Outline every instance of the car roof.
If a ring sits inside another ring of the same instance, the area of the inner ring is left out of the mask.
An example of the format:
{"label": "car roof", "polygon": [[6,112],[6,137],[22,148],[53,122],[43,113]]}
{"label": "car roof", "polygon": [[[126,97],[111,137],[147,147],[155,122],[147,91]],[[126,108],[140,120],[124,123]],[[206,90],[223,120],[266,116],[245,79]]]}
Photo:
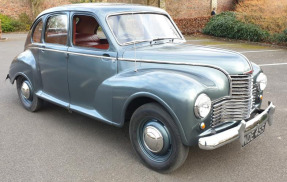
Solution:
{"label": "car roof", "polygon": [[82,11],[93,12],[100,15],[105,16],[109,14],[119,13],[124,12],[155,12],[166,13],[165,11],[159,8],[151,6],[147,6],[136,4],[115,3],[80,3],[78,4],[72,4],[60,6],[48,9],[39,14],[38,17],[48,13],[64,11]]}

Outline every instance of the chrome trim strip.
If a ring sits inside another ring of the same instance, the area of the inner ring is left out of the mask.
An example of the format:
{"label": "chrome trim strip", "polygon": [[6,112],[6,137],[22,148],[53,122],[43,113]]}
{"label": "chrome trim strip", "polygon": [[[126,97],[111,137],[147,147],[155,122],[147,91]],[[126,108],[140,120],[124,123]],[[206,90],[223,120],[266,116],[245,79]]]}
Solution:
{"label": "chrome trim strip", "polygon": [[50,51],[64,53],[76,55],[91,57],[100,58],[114,60],[118,59],[115,57],[111,57],[101,56],[89,54],[78,53],[69,51],[64,51],[52,49],[46,48],[33,47],[29,47],[29,49],[38,49],[46,51]]}
{"label": "chrome trim strip", "polygon": [[206,150],[212,150],[218,148],[231,142],[237,139],[239,139],[242,146],[243,146],[244,142],[244,136],[254,129],[259,125],[261,125],[267,122],[268,122],[269,126],[271,126],[273,122],[273,115],[275,111],[275,107],[272,102],[270,102],[268,107],[262,112],[249,121],[242,120],[240,124],[239,125],[235,127],[216,134],[210,136],[204,137],[199,138],[198,142],[199,148]]}
{"label": "chrome trim strip", "polygon": [[63,53],[67,53],[67,51],[58,50],[45,48],[38,48],[45,51],[50,51]]}
{"label": "chrome trim strip", "polygon": [[114,57],[98,56],[96,55],[87,54],[72,52],[68,51],[67,53],[69,54],[78,55],[90,57],[101,58],[105,59],[116,60],[116,58]]}

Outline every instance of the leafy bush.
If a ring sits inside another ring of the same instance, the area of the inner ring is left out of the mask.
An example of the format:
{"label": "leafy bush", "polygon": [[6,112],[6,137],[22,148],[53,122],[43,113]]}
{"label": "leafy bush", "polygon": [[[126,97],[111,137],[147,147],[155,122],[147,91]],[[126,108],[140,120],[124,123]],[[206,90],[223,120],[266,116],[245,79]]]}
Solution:
{"label": "leafy bush", "polygon": [[248,23],[244,23],[236,19],[236,14],[233,12],[225,12],[220,14],[213,17],[207,24],[203,30],[203,33],[211,35],[220,37],[224,37],[234,39],[239,39],[253,41],[261,41],[265,40],[269,37],[269,33],[266,31],[262,30],[259,26],[252,24]]}
{"label": "leafy bush", "polygon": [[15,30],[15,28],[13,26],[13,19],[11,17],[0,14],[1,23],[2,27],[2,31],[5,32],[10,32]]}
{"label": "leafy bush", "polygon": [[2,23],[2,31],[5,32],[23,31],[29,30],[30,26],[32,22],[32,21],[28,15],[24,13],[23,13],[19,15],[18,19],[12,18],[12,17],[0,14],[0,18]]}
{"label": "leafy bush", "polygon": [[282,43],[287,43],[287,29],[286,29],[281,33],[277,33],[273,34],[271,38],[270,39],[271,42]]}
{"label": "leafy bush", "polygon": [[25,13],[21,13],[18,17],[18,20],[20,23],[19,31],[20,30],[26,31],[29,30],[31,25],[32,25],[33,22],[31,18]]}

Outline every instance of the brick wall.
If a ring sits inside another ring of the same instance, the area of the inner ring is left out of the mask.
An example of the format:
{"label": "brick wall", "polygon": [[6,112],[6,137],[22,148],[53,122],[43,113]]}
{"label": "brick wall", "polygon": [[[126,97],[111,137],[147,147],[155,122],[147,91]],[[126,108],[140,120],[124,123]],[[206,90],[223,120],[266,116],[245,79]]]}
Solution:
{"label": "brick wall", "polygon": [[190,18],[186,18],[174,19],[174,20],[178,27],[184,35],[185,34],[191,34],[201,32],[202,30],[208,22],[209,21],[211,17],[209,16],[205,16],[207,17],[200,17]]}
{"label": "brick wall", "polygon": [[210,0],[166,0],[166,9],[170,14],[173,18],[188,18],[200,16],[205,16],[209,15],[210,9]]}

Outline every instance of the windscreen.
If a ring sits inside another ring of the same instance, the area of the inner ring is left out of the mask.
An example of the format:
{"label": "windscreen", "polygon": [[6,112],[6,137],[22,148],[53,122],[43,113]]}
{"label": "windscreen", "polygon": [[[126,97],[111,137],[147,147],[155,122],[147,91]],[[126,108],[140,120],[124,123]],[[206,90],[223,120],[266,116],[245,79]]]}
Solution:
{"label": "windscreen", "polygon": [[131,14],[113,15],[108,18],[108,23],[117,40],[121,44],[127,44],[133,42],[150,41],[156,39],[181,39],[181,38],[175,27],[167,16],[160,14],[154,14],[142,13],[140,14]]}

